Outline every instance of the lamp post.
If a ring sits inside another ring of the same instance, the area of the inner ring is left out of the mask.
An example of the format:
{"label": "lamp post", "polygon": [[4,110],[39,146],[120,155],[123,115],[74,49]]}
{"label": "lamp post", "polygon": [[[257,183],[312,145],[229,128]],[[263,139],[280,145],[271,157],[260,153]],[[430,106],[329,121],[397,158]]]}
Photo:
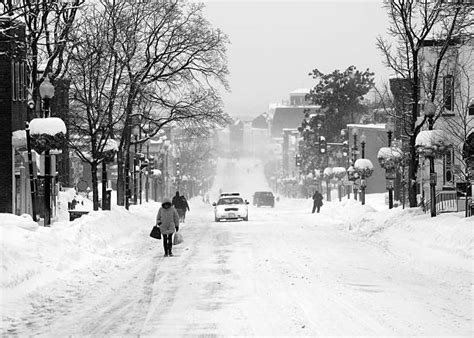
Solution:
{"label": "lamp post", "polygon": [[146,150],[146,157],[148,161],[148,164],[146,169],[146,173],[145,192],[145,201],[148,202],[149,200],[149,177],[151,173],[152,162],[153,164],[154,162],[154,158],[150,158],[149,153],[150,140],[147,141]]}
{"label": "lamp post", "polygon": [[[430,180],[430,207],[431,217],[436,217],[436,182],[437,178],[434,166],[434,154],[430,155],[432,156],[428,156],[429,160]],[[430,101],[425,104],[424,111],[425,115],[428,119],[428,124],[429,130],[433,130],[434,118],[436,110],[436,106]]]}
{"label": "lamp post", "polygon": [[[364,173],[362,171],[361,180],[361,204],[364,205],[365,205],[365,198],[366,182]],[[361,158],[364,159],[365,159],[365,151],[366,139],[366,135],[363,133],[361,136]]]}
{"label": "lamp post", "polygon": [[[357,159],[358,152],[357,141],[358,128],[353,128],[352,132],[353,138],[352,158],[352,165],[354,165]],[[352,176],[354,177],[353,184],[353,190],[354,198],[357,202],[358,199],[357,176]]]}
{"label": "lamp post", "polygon": [[107,163],[114,161],[115,154],[117,150],[117,145],[116,141],[112,139],[108,139],[106,144],[104,147],[102,167],[102,210],[110,210],[111,208],[110,193],[111,192],[107,193],[107,181],[108,183],[107,174]]}
{"label": "lamp post", "polygon": [[25,122],[25,128],[27,144],[28,163],[29,169],[30,185],[31,201],[32,213],[32,217],[35,222],[37,221],[36,212],[37,211],[36,206],[36,179],[35,179],[33,163],[32,157],[31,140],[29,124],[28,122]]}
{"label": "lamp post", "polygon": [[[44,184],[44,196],[45,200],[44,213],[44,226],[50,226],[51,222],[51,162],[50,151],[48,148],[45,152],[45,166],[44,164],[45,171],[44,175],[45,179]],[[46,76],[39,89],[40,95],[43,101],[43,118],[46,118],[50,116],[50,101],[53,96],[54,98],[54,87],[50,81],[48,76]]]}
{"label": "lamp post", "polygon": [[[394,168],[389,168],[387,169],[386,170],[386,180],[387,184],[388,194],[389,209],[393,209],[393,192],[394,186],[395,172]],[[388,147],[391,148],[392,138],[394,126],[391,120],[386,125],[388,141]]]}
{"label": "lamp post", "polygon": [[137,170],[136,170],[138,159],[137,153],[138,151],[138,145],[139,127],[138,125],[134,125],[131,132],[134,137],[134,147],[133,168],[133,184],[134,192],[133,201],[136,206],[137,204],[138,191],[137,176]]}

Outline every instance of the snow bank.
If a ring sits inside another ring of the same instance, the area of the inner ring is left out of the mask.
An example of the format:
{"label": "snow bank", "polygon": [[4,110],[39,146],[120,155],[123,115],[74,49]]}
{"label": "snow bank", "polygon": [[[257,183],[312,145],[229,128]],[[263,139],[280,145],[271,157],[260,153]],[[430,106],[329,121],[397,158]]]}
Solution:
{"label": "snow bank", "polygon": [[396,255],[402,256],[410,260],[429,261],[449,260],[453,265],[470,262],[473,257],[474,241],[473,227],[474,223],[474,217],[464,218],[464,212],[441,214],[434,218],[430,217],[429,213],[425,213],[419,208],[404,208],[400,207],[391,209],[385,204],[385,193],[379,194],[366,194],[366,205],[362,205],[357,200],[344,198],[342,202],[337,201],[325,202],[322,213],[331,217],[330,224],[335,224],[341,229],[374,241],[382,245]]}
{"label": "snow bank", "polygon": [[74,277],[72,271],[78,268],[90,265],[97,259],[113,259],[117,250],[125,250],[138,241],[146,240],[154,219],[157,207],[150,208],[151,203],[143,206],[133,206],[130,212],[118,207],[111,211],[101,211],[93,212],[71,222],[55,222],[52,227],[39,227],[28,217],[22,217],[9,214],[0,214],[1,254],[1,269],[0,286],[2,294],[7,298],[12,297],[18,293],[23,294],[28,290],[35,289],[59,277]]}

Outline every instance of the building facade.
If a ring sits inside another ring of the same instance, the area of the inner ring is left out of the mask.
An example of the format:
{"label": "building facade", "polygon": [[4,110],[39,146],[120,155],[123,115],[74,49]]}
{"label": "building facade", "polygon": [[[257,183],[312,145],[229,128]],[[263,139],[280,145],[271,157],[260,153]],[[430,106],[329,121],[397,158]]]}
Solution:
{"label": "building facade", "polygon": [[[24,130],[27,119],[27,80],[26,53],[24,46],[21,42],[25,40],[25,28],[17,23],[8,18],[2,17],[0,20],[0,77],[2,80],[0,84],[0,171],[3,175],[0,175],[0,212],[5,213],[11,213],[15,211],[15,201],[17,189],[15,179],[16,169],[22,166],[22,158],[12,145],[12,132],[19,130]],[[19,159],[18,165],[15,167],[15,158]]]}

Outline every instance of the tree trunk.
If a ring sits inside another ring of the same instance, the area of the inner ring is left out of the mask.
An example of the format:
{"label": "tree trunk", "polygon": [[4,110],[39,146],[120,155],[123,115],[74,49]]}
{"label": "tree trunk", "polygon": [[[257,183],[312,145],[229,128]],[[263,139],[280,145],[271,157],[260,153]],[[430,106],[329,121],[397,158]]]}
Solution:
{"label": "tree trunk", "polygon": [[410,155],[408,167],[408,189],[409,207],[417,207],[417,185],[416,187],[417,180],[418,160],[418,156],[416,152],[415,145],[415,137],[411,136],[410,139]]}
{"label": "tree trunk", "polygon": [[125,195],[124,182],[124,178],[123,151],[119,150],[117,154],[117,169],[118,173],[117,180],[117,205],[122,206],[126,205],[125,204]]}
{"label": "tree trunk", "polygon": [[92,183],[93,201],[93,210],[96,211],[99,209],[99,205],[98,186],[97,167],[97,162],[94,160],[91,164]]}

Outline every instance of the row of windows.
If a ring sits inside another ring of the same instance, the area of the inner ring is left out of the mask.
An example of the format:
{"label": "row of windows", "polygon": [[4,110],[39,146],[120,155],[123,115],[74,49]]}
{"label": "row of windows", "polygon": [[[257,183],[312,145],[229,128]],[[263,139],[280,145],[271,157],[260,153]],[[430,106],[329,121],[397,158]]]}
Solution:
{"label": "row of windows", "polygon": [[11,75],[12,97],[12,101],[23,101],[27,100],[28,96],[28,76],[27,67],[25,62],[18,62],[12,61],[11,66]]}

